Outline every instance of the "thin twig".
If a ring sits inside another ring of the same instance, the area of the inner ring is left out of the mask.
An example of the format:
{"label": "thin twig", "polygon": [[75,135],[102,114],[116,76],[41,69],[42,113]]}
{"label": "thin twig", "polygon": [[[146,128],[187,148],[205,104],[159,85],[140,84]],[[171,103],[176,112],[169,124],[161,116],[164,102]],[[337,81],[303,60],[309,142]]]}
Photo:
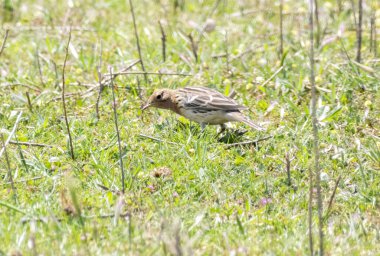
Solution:
{"label": "thin twig", "polygon": [[[319,254],[320,256],[324,255],[324,248],[323,219],[323,210],[320,179],[319,153],[319,145],[318,124],[317,113],[316,115],[317,107],[316,90],[314,68],[315,70],[314,49],[314,31],[313,8],[313,0],[310,0],[310,55],[310,78],[312,90],[312,120],[314,143],[314,165],[316,178],[317,196],[318,215],[318,219],[319,247]],[[312,171],[310,167],[310,179],[312,182]],[[312,205],[312,191],[311,192],[311,196],[309,204]],[[312,190],[312,186],[309,188]],[[310,233],[313,230],[309,230]],[[312,212],[309,214],[312,215]],[[317,6],[314,7],[317,8]]]}
{"label": "thin twig", "polygon": [[[112,75],[143,75],[147,74],[152,75],[165,75],[182,76],[192,76],[191,74],[177,73],[170,73],[152,72],[148,72],[135,71],[131,72],[116,72]],[[104,76],[110,76],[110,74],[104,74]]]}
{"label": "thin twig", "polygon": [[225,46],[226,62],[227,74],[231,74],[229,73],[233,74],[232,73],[230,70],[230,59],[229,55],[228,42],[228,33],[226,29],[225,34]]}
{"label": "thin twig", "polygon": [[20,145],[29,146],[44,147],[53,148],[53,146],[51,145],[39,143],[29,142],[23,142],[10,140],[9,143],[10,144]]}
{"label": "thin twig", "polygon": [[[136,78],[137,82],[138,92],[138,95],[140,100],[143,101],[142,92],[142,90],[140,84],[140,80],[138,76]],[[160,77],[161,79],[161,76]]]}
{"label": "thin twig", "polygon": [[[39,177],[35,177],[27,179],[17,180],[13,181],[14,184],[27,182],[32,181],[38,180],[44,178],[51,178],[51,176],[37,176]],[[11,182],[8,182],[0,184],[0,185],[4,186],[2,185],[9,185],[10,183]]]}
{"label": "thin twig", "polygon": [[264,49],[262,48],[259,49],[255,48],[250,48],[246,50],[231,58],[231,61],[233,61],[242,57],[247,54],[252,52],[255,53],[260,52],[264,52]]}
{"label": "thin twig", "polygon": [[66,63],[68,58],[68,54],[69,46],[71,39],[71,29],[70,27],[69,34],[69,35],[66,47],[66,52],[63,66],[62,77],[62,101],[64,113],[65,121],[69,138],[70,151],[71,157],[74,161],[75,159],[74,152],[71,134],[68,120],[67,115],[66,105],[65,98],[65,73]]}
{"label": "thin twig", "polygon": [[[109,84],[111,81],[111,75],[109,74],[105,74],[103,75],[101,74],[102,50],[100,50],[99,63],[99,65],[97,69],[98,75],[98,88],[99,86],[98,96],[96,102],[96,106],[95,104],[97,118],[99,121],[100,117],[99,110],[99,105],[102,91],[103,91],[105,86]],[[129,64],[129,65],[118,72],[112,74],[112,79],[115,79],[121,72],[125,72],[130,69],[137,64],[140,63],[141,60],[136,60]],[[89,86],[94,86],[90,84]]]}
{"label": "thin twig", "polygon": [[118,121],[116,107],[116,102],[115,98],[114,85],[112,71],[112,67],[109,67],[109,72],[111,75],[111,82],[113,101],[113,107],[114,117],[115,127],[117,135],[119,152],[120,163],[121,173],[122,191],[123,195],[125,192],[125,178],[123,162],[122,157],[122,152],[120,135],[118,125]]}
{"label": "thin twig", "polygon": [[37,47],[36,53],[36,57],[37,65],[39,73],[40,80],[42,85],[45,85],[45,83],[43,79],[43,74],[42,69],[39,58],[40,58],[39,54],[39,50]]}
{"label": "thin twig", "polygon": [[[28,218],[30,217],[25,217],[21,219],[21,223],[24,224],[33,221],[46,223],[50,220],[52,220],[56,222],[60,222],[64,220],[64,218],[58,218],[55,216],[43,216],[39,217],[34,217]],[[93,215],[83,215],[77,216],[83,219],[92,219],[101,218],[99,219],[106,218],[110,218],[115,217],[115,214],[113,213],[109,214]],[[129,217],[132,215],[128,212],[126,212],[118,214],[119,217],[124,217],[122,218]],[[26,213],[22,211],[17,208],[16,209],[12,207],[12,208],[8,205],[6,206],[12,209],[21,213],[24,213],[26,216]],[[0,205],[2,205],[2,203],[0,200]]]}
{"label": "thin twig", "polygon": [[99,64],[97,68],[98,81],[99,85],[99,91],[98,96],[96,102],[95,109],[96,107],[96,115],[98,120],[100,119],[99,108],[99,104],[101,96],[102,90],[103,92],[104,84],[102,84],[102,76],[101,72],[102,62],[102,42],[100,39],[100,43],[99,60]]}
{"label": "thin twig", "polygon": [[[133,21],[135,35],[136,39],[136,43],[139,56],[142,70],[145,72],[146,72],[142,57],[141,50],[138,33],[137,30],[135,15],[133,5],[132,0],[129,0],[130,7]],[[144,74],[145,82],[148,83],[147,73]]]}
{"label": "thin twig", "polygon": [[160,28],[161,34],[162,50],[162,54],[163,60],[165,63],[166,59],[166,39],[167,37],[161,22],[159,19],[159,23],[158,21]]}
{"label": "thin twig", "polygon": [[4,150],[5,157],[7,165],[8,175],[9,182],[11,185],[11,189],[12,187],[13,195],[16,203],[17,201],[17,193],[14,185],[13,178],[12,174],[9,160],[6,148],[6,144],[5,143],[3,134],[1,132],[1,138]]}
{"label": "thin twig", "polygon": [[33,109],[30,97],[29,92],[26,92],[26,94],[28,105],[30,112],[34,113],[33,112]]}
{"label": "thin twig", "polygon": [[317,49],[319,47],[321,35],[321,29],[319,19],[319,15],[318,0],[315,0],[315,6],[314,10],[315,16],[315,23],[317,28],[316,39],[315,41]]}
{"label": "thin twig", "polygon": [[363,10],[363,1],[361,0],[359,0],[358,4],[359,12],[359,19],[357,29],[357,51],[356,60],[359,64],[361,61],[361,55],[362,37],[362,28]]}
{"label": "thin twig", "polygon": [[[308,228],[309,242],[310,256],[314,256],[313,236],[312,227],[312,220],[313,214],[312,210],[313,192],[313,172],[312,168],[309,168],[309,188],[308,209]],[[310,43],[312,44],[310,47],[310,52],[311,74],[311,79],[314,79],[314,53],[313,36],[314,32],[313,25],[313,16],[314,0],[309,0],[309,4],[310,8],[309,13],[310,39]],[[312,89],[312,96],[315,96],[315,91],[313,94],[313,90],[316,88],[313,85]],[[313,98],[313,111],[314,109],[314,97]]]}
{"label": "thin twig", "polygon": [[282,58],[283,54],[283,0],[280,0],[280,58]]}
{"label": "thin twig", "polygon": [[[207,22],[207,20],[211,18],[214,13],[217,9],[221,1],[222,0],[216,0],[216,1],[212,9],[211,10],[206,16],[203,20],[206,22]],[[206,26],[203,26],[202,30],[200,31],[198,39],[196,43],[196,45],[200,45],[199,44],[201,41],[203,37],[204,31],[205,33]]]}
{"label": "thin twig", "polygon": [[191,49],[196,62],[198,62],[198,53],[197,55],[198,47],[198,43],[196,42],[195,41],[192,35],[191,34],[191,33],[187,35],[190,41],[191,45]]}
{"label": "thin twig", "polygon": [[373,31],[373,38],[374,36],[373,40],[374,50],[373,54],[374,52],[374,57],[377,58],[377,36],[376,21],[376,16],[374,13],[373,18],[373,24],[374,22]]}
{"label": "thin twig", "polygon": [[335,197],[337,188],[341,179],[341,174],[336,181],[334,187],[333,192],[330,198],[329,202],[325,216],[325,220],[328,217],[331,211],[333,202]]}
{"label": "thin twig", "polygon": [[174,145],[178,145],[177,143],[169,141],[162,140],[154,137],[142,134],[139,134],[139,136],[143,138],[147,138],[152,140],[160,142]]}
{"label": "thin twig", "polygon": [[376,45],[374,45],[374,35],[375,23],[376,25],[375,20],[375,15],[374,10],[371,15],[370,22],[370,52],[373,52],[373,48],[374,49]]}
{"label": "thin twig", "polygon": [[2,55],[3,51],[5,48],[6,42],[8,37],[9,31],[9,29],[6,29],[2,44],[0,50],[0,56]]}
{"label": "thin twig", "polygon": [[263,87],[271,81],[283,68],[283,66],[282,66],[273,74],[272,75],[272,76],[267,79],[261,86]]}
{"label": "thin twig", "polygon": [[[18,150],[20,155],[21,161],[25,169],[26,173],[28,173],[28,167],[26,163],[24,155],[21,148],[20,144],[17,143]],[[16,142],[18,142],[18,138],[16,133],[15,136]]]}
{"label": "thin twig", "polygon": [[[21,118],[23,112],[21,111],[17,117],[16,121],[12,130],[9,136],[4,145],[5,146],[7,146],[9,143],[14,134],[17,129],[18,123],[20,122]],[[0,151],[0,157],[1,157],[5,149],[4,146]]]}
{"label": "thin twig", "polygon": [[56,62],[52,59],[51,60],[51,61],[53,65],[55,77],[55,88],[59,88],[59,76]]}
{"label": "thin twig", "polygon": [[354,21],[355,27],[356,29],[358,26],[358,24],[355,11],[355,5],[354,0],[351,0],[350,2],[351,4]]}
{"label": "thin twig", "polygon": [[285,161],[287,174],[288,180],[288,186],[291,186],[291,179],[290,166],[292,159],[290,159],[289,154],[289,152],[286,152],[285,157]]}
{"label": "thin twig", "polygon": [[268,136],[257,140],[251,141],[247,141],[235,143],[228,144],[224,145],[228,148],[239,146],[253,145],[252,144],[257,147],[257,143],[263,141],[267,140],[271,138],[273,138],[273,136]]}
{"label": "thin twig", "polygon": [[3,88],[7,87],[22,86],[28,88],[32,90],[40,93],[41,91],[41,90],[30,85],[21,83],[3,83],[5,84],[0,84],[0,88],[3,87]]}

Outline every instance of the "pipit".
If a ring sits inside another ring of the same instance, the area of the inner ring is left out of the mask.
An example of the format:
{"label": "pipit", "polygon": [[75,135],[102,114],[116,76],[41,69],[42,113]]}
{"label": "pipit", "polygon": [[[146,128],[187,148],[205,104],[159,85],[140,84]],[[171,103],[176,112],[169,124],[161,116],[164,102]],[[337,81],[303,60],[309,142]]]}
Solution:
{"label": "pipit", "polygon": [[221,125],[222,131],[226,130],[225,123],[230,122],[242,122],[257,130],[265,130],[242,114],[240,110],[246,110],[248,108],[237,103],[232,99],[215,90],[204,87],[186,87],[174,90],[170,89],[160,89],[155,91],[149,98],[146,104],[141,108],[144,110],[150,107],[153,107],[170,110],[174,112],[200,124],[203,130],[206,125]]}

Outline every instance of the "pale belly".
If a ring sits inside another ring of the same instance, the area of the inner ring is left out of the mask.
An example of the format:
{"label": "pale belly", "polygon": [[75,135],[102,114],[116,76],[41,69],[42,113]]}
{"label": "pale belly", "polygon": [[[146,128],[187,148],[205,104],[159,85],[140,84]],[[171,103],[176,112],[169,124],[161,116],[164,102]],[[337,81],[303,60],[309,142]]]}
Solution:
{"label": "pale belly", "polygon": [[222,124],[228,122],[235,121],[230,114],[220,110],[212,111],[211,111],[204,113],[192,110],[184,110],[183,107],[180,111],[180,114],[190,120],[193,121],[200,123],[209,124],[213,125]]}

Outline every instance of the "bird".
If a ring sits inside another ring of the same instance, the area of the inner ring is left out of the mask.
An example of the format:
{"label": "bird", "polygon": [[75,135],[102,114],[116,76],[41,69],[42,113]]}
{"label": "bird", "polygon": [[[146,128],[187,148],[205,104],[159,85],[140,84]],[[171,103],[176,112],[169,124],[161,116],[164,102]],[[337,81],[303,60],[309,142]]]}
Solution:
{"label": "bird", "polygon": [[206,125],[220,125],[223,132],[226,128],[225,123],[230,122],[242,122],[255,129],[261,131],[266,129],[256,124],[242,113],[241,110],[247,110],[248,108],[239,104],[234,100],[213,89],[205,87],[183,87],[185,88],[173,89],[169,89],[165,88],[156,90],[148,99],[145,105],[140,108],[144,110],[151,107],[170,110],[192,121],[194,121],[200,124],[203,132]]}

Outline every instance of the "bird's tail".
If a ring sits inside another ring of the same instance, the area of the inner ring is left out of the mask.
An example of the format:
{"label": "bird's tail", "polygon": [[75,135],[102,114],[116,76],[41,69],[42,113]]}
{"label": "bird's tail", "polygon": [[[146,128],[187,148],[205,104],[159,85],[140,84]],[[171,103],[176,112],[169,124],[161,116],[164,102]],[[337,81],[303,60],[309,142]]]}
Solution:
{"label": "bird's tail", "polygon": [[234,112],[233,115],[234,119],[237,121],[243,122],[244,123],[255,129],[260,131],[264,131],[266,130],[265,128],[258,125],[253,122],[253,121],[246,117],[240,112]]}

